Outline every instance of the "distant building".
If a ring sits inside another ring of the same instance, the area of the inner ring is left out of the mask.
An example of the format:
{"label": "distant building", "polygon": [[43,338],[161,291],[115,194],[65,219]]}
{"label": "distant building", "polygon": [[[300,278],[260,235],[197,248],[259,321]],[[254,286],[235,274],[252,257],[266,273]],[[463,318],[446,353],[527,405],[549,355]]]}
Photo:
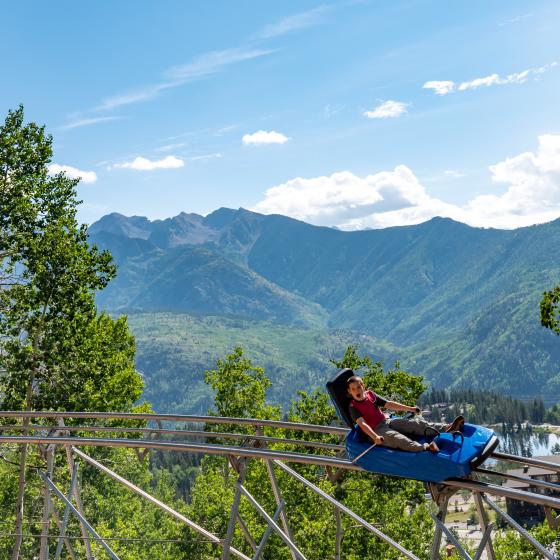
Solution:
{"label": "distant building", "polygon": [[[531,527],[543,521],[547,518],[547,514],[542,506],[517,500],[506,498],[507,512],[519,523]],[[516,469],[508,470],[507,474],[527,477],[538,480],[560,484],[560,473],[555,473],[540,467],[528,466]],[[560,497],[560,491],[543,488],[532,487],[528,483],[514,480],[507,480],[504,486],[510,488],[558,497]],[[536,459],[543,460],[560,465],[560,456],[556,455],[546,456],[533,457]]]}

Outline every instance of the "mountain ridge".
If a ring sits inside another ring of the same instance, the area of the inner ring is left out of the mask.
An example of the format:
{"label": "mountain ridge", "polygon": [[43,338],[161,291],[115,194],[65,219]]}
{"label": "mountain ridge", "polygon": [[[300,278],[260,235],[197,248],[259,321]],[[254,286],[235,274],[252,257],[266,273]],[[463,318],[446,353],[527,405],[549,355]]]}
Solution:
{"label": "mountain ridge", "polygon": [[[513,230],[475,228],[447,218],[435,218],[418,225],[349,232],[313,225],[281,215],[267,216],[246,210],[221,208],[206,216],[182,213],[175,217],[151,222],[142,216],[107,215],[90,227],[90,241],[113,252],[120,274],[98,297],[98,305],[112,312],[175,312],[239,317],[301,327],[339,329],[361,333],[400,349],[403,359],[435,382],[487,386],[484,376],[493,378],[500,389],[518,394],[522,389],[521,379],[509,379],[495,369],[493,363],[524,376],[533,392],[557,385],[560,345],[545,343],[547,335],[538,324],[538,301],[543,291],[558,283],[560,276],[560,261],[556,247],[560,246],[560,220]],[[515,341],[532,359],[509,351],[504,339],[516,329],[527,334],[526,339]],[[503,360],[508,352],[519,359]]]}

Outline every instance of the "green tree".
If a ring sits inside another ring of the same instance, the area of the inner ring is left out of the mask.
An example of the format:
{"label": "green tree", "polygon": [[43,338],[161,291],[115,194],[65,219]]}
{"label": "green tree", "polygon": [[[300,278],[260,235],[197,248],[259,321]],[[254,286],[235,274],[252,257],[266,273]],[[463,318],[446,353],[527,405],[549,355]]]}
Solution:
{"label": "green tree", "polygon": [[338,368],[350,368],[357,374],[362,376],[366,387],[370,387],[379,394],[408,405],[413,406],[425,390],[426,386],[423,381],[423,377],[411,375],[401,369],[399,362],[396,362],[393,368],[387,371],[383,370],[383,363],[379,361],[375,362],[367,355],[359,356],[356,345],[351,345],[346,350],[342,360],[330,360]]}
{"label": "green tree", "polygon": [[205,382],[214,390],[214,409],[209,410],[209,414],[227,417],[271,418],[279,416],[279,408],[266,404],[266,391],[272,385],[261,366],[253,366],[252,361],[245,357],[241,347],[236,347],[231,354],[227,355],[225,359],[218,359],[216,369],[205,371]]}
{"label": "green tree", "polygon": [[[433,528],[424,499],[424,491],[420,483],[364,473],[337,472],[310,465],[298,465],[293,467],[324,491],[347,504],[366,519],[380,526],[384,531],[416,552],[421,558],[425,558]],[[334,509],[303,485],[282,471],[275,470],[295,541],[309,559],[322,560],[329,557],[354,559],[366,557],[397,558],[398,554]],[[213,412],[230,416],[242,414],[259,418],[277,416],[278,408],[272,416],[265,397],[269,383],[262,369],[243,358],[242,349],[236,349],[231,355],[218,362],[218,367],[205,375],[208,383],[212,383],[215,393]],[[236,475],[228,468],[225,477],[223,459],[205,459],[193,488],[191,516],[202,523],[206,522],[217,535],[225,535],[233,499]],[[300,391],[292,401],[286,415],[288,421],[325,425],[337,422],[336,413],[324,391],[315,390],[311,392]],[[244,484],[270,514],[276,509],[265,464],[260,461],[249,461]],[[301,444],[270,444],[270,448],[335,456],[334,451],[304,447],[303,439],[335,444],[341,440],[333,435],[315,433],[304,434],[294,430],[265,429],[264,434],[302,440]],[[417,398],[418,380],[396,368],[392,378],[388,379],[381,366],[357,355],[353,346],[347,353],[368,366],[371,374],[378,373],[385,384],[394,379],[403,398]],[[242,499],[240,513],[255,540],[259,540],[266,527],[250,506]],[[291,556],[285,544],[274,534],[267,543],[264,556],[276,560],[288,560]],[[191,536],[187,546],[189,558],[204,560],[217,557],[215,547],[202,546]],[[235,531],[234,546],[252,556],[252,552],[239,528]]]}
{"label": "green tree", "polygon": [[551,330],[560,336],[560,284],[550,291],[544,292],[540,305],[540,309],[541,325]]}
{"label": "green tree", "polygon": [[[3,408],[28,411],[42,409],[69,410],[132,410],[143,389],[142,379],[134,367],[135,342],[128,329],[126,318],[114,319],[105,314],[98,314],[94,300],[97,291],[104,288],[117,271],[109,254],[89,245],[86,226],[77,224],[76,213],[79,202],[76,195],[77,181],[62,174],[49,176],[48,165],[52,157],[52,138],[34,123],[25,124],[23,107],[9,113],[0,131],[0,284],[0,404]],[[28,446],[24,445],[9,454],[9,459],[19,461],[17,474],[10,470],[3,483],[2,503],[15,509],[13,517],[15,537],[10,556],[15,560],[21,556],[31,558],[37,554],[36,541],[22,544],[25,494],[26,520],[32,530],[39,526],[32,519],[40,516],[39,481],[34,475],[28,485]],[[103,524],[101,509],[92,508],[91,518]],[[43,464],[44,457],[39,451],[30,463]],[[131,471],[149,478],[145,465]],[[118,462],[125,452],[113,451],[112,460]],[[7,545],[2,541],[2,557],[8,557]],[[29,420],[24,420],[24,429],[29,425]],[[134,525],[138,518],[126,522]]]}
{"label": "green tree", "polygon": [[[496,560],[537,560],[543,558],[532,545],[515,531],[508,531],[502,534],[497,534],[494,539],[494,548],[496,555]],[[552,530],[546,524],[542,524],[531,529],[530,532],[534,538],[544,546],[548,548],[556,541],[557,535],[556,531]]]}

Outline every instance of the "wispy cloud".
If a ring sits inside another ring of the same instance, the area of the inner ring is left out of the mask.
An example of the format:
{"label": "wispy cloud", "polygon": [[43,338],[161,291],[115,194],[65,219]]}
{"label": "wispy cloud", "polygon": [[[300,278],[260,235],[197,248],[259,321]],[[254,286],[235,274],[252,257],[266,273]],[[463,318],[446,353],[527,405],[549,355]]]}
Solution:
{"label": "wispy cloud", "polygon": [[170,68],[163,73],[161,81],[154,84],[142,86],[125,92],[121,92],[106,98],[91,111],[109,111],[127,105],[152,99],[165,90],[178,87],[192,81],[203,79],[226,69],[228,66],[272,54],[275,50],[245,47],[234,48],[216,51],[210,51],[197,56],[188,63]]}
{"label": "wispy cloud", "polygon": [[323,116],[326,118],[330,118],[340,113],[345,109],[345,105],[341,104],[328,104],[324,106],[323,111]]}
{"label": "wispy cloud", "polygon": [[117,116],[108,116],[104,117],[84,118],[74,120],[57,128],[60,130],[67,130],[81,127],[88,126],[111,121],[121,120],[125,117]]}
{"label": "wispy cloud", "polygon": [[178,148],[184,147],[187,143],[172,143],[174,144],[169,144],[161,146],[155,149],[156,152],[165,152],[174,150]]}
{"label": "wispy cloud", "polygon": [[204,163],[210,160],[216,159],[220,159],[223,157],[221,153],[217,152],[218,153],[214,153],[201,155],[191,157],[190,160],[195,161],[203,162]]}
{"label": "wispy cloud", "polygon": [[186,82],[203,78],[216,73],[230,65],[268,55],[275,51],[267,49],[249,48],[241,47],[217,51],[211,51],[194,58],[191,62],[171,68],[164,73],[165,77],[172,81],[169,83],[173,85],[180,85]]}
{"label": "wispy cloud", "polygon": [[180,168],[184,166],[184,161],[176,156],[171,155],[159,160],[151,160],[140,156],[131,161],[113,165],[112,168],[129,169],[144,171],[149,171],[159,169],[165,169]]}
{"label": "wispy cloud", "polygon": [[383,102],[370,111],[365,111],[363,115],[371,119],[382,119],[399,117],[407,112],[408,103],[391,100]]}
{"label": "wispy cloud", "polygon": [[512,24],[528,18],[534,17],[534,13],[527,13],[517,16],[513,17],[498,23],[499,26],[503,26]]}
{"label": "wispy cloud", "polygon": [[245,145],[258,145],[279,144],[283,144],[287,142],[290,138],[281,133],[274,131],[268,131],[260,130],[256,132],[251,134],[245,134],[242,138],[242,143]]}
{"label": "wispy cloud", "polygon": [[97,181],[97,174],[93,171],[85,171],[71,166],[65,165],[60,165],[55,163],[48,166],[48,171],[50,175],[55,175],[61,173],[65,173],[66,176],[72,179],[79,179],[85,183],[93,183]]}
{"label": "wispy cloud", "polygon": [[556,61],[540,67],[530,68],[525,70],[507,75],[503,77],[496,73],[483,77],[457,83],[449,80],[424,82],[423,89],[432,89],[436,94],[440,96],[459,91],[464,91],[497,85],[516,84],[521,84],[526,82],[531,78],[536,79],[545,72],[558,65]]}
{"label": "wispy cloud", "polygon": [[445,170],[444,173],[445,176],[453,178],[462,178],[466,176],[464,173],[454,170]]}
{"label": "wispy cloud", "polygon": [[321,6],[309,10],[290,15],[274,23],[265,26],[261,31],[257,33],[257,38],[264,39],[268,39],[283,35],[294,31],[310,27],[319,24],[325,14],[330,8],[327,6]]}

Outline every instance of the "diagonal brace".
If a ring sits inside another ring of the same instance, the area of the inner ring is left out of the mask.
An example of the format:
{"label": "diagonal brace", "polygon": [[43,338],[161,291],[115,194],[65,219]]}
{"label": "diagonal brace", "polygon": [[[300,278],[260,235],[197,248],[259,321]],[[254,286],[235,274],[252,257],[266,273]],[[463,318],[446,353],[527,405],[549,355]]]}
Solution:
{"label": "diagonal brace", "polygon": [[99,543],[113,560],[119,560],[119,558],[89,523],[78,511],[66,497],[50,479],[44,472],[37,468],[37,473],[50,488],[69,508],[85,526],[92,535],[94,539],[99,542]]}
{"label": "diagonal brace", "polygon": [[239,486],[241,492],[249,501],[257,511],[277,533],[280,537],[297,555],[302,560],[307,560],[306,558],[293,542],[282,530],[274,520],[262,507],[241,483]]}

